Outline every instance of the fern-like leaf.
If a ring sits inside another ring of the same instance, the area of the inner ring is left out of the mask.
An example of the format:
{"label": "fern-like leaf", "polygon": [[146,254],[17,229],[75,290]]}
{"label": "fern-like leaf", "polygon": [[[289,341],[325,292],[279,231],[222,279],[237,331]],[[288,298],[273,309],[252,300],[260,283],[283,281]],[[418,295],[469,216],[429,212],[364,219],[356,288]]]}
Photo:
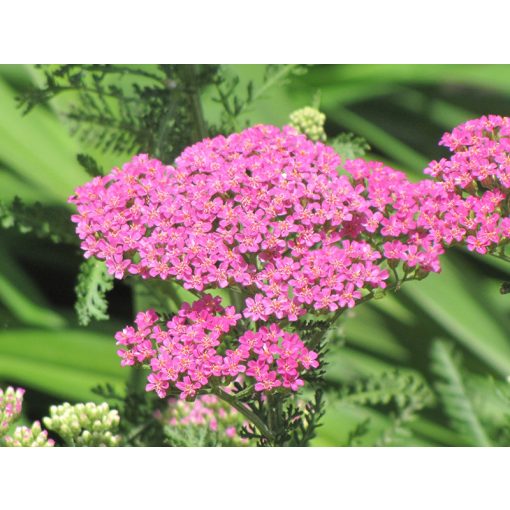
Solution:
{"label": "fern-like leaf", "polygon": [[476,446],[491,446],[491,442],[480,420],[475,411],[466,388],[461,371],[452,348],[443,341],[438,340],[433,344],[431,352],[432,362],[432,369],[438,378],[436,389],[444,409],[456,431],[466,437],[469,442]]}
{"label": "fern-like leaf", "polygon": [[[43,66],[44,83],[41,87],[30,90],[20,98],[20,105],[26,114],[37,104],[46,103],[57,96],[68,93],[74,94],[74,100],[68,109],[60,113],[70,122],[71,132],[79,137],[83,144],[94,147],[103,152],[125,153],[146,152],[166,161],[172,161],[185,147],[207,135],[198,99],[201,90],[212,83],[218,67],[211,65],[185,65],[163,64],[147,69],[139,65],[87,64],[68,64],[56,66]],[[95,173],[98,169],[88,166]]]}
{"label": "fern-like leaf", "polygon": [[93,157],[87,154],[79,153],[76,158],[78,162],[91,177],[102,176],[104,175],[104,171]]}
{"label": "fern-like leaf", "polygon": [[63,212],[61,208],[46,206],[38,202],[31,205],[26,205],[19,197],[15,197],[12,203],[8,204],[0,201],[0,227],[7,228],[16,228],[21,234],[29,233],[41,238],[47,238],[56,243],[77,244],[78,240],[74,232],[73,226],[68,218],[68,214]]}
{"label": "fern-like leaf", "polygon": [[362,137],[356,136],[352,133],[342,133],[330,142],[330,144],[341,157],[343,161],[347,159],[355,159],[365,156],[370,149],[368,142]]}
{"label": "fern-like leaf", "polygon": [[410,373],[403,373],[396,371],[386,372],[379,375],[365,379],[357,381],[345,387],[340,390],[340,401],[346,403],[361,405],[388,405],[393,401],[397,406],[403,408],[410,402],[414,402],[419,403],[420,408],[426,407],[432,402],[433,396],[431,391],[422,378],[416,374]]}
{"label": "fern-like leaf", "polygon": [[375,443],[376,446],[386,446],[392,443],[398,438],[410,435],[407,425],[415,419],[418,412],[433,403],[433,394],[426,383],[418,374],[404,373],[395,370],[355,382],[340,389],[340,402],[364,406],[392,406],[394,410],[391,414],[391,424],[383,430],[379,438]]}
{"label": "fern-like leaf", "polygon": [[78,277],[78,281],[76,289],[77,300],[75,306],[79,323],[84,326],[88,325],[92,319],[100,320],[104,320],[109,318],[107,311],[108,305],[106,298],[106,293],[113,288],[113,280],[112,276],[108,274],[104,262],[93,258],[91,258],[82,263]]}

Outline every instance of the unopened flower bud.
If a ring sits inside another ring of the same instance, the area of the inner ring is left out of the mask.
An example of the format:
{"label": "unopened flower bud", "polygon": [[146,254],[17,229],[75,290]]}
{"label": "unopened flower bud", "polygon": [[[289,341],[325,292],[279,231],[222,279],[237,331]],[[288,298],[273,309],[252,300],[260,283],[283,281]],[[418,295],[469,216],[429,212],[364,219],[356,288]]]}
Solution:
{"label": "unopened flower bud", "polygon": [[306,135],[311,141],[326,141],[326,134],[324,130],[324,124],[326,119],[325,115],[316,109],[311,107],[307,107],[294,111],[290,116],[290,125],[295,128],[298,132]]}
{"label": "unopened flower bud", "polygon": [[12,423],[20,416],[22,408],[23,396],[25,390],[21,388],[14,389],[13,387],[9,387],[4,391],[0,388],[0,437],[5,434]]}
{"label": "unopened flower bud", "polygon": [[99,405],[89,402],[88,404],[80,403],[73,406],[68,403],[50,408],[50,418],[46,418],[44,422],[48,428],[60,435],[65,442],[79,446],[108,446],[120,444],[120,436],[115,436],[120,421],[117,410],[110,410],[107,403],[103,403]]}
{"label": "unopened flower bud", "polygon": [[41,428],[40,422],[36,421],[30,428],[25,426],[16,427],[12,436],[5,436],[5,445],[9,447],[50,447],[54,446],[54,441],[48,438],[48,434],[47,431]]}

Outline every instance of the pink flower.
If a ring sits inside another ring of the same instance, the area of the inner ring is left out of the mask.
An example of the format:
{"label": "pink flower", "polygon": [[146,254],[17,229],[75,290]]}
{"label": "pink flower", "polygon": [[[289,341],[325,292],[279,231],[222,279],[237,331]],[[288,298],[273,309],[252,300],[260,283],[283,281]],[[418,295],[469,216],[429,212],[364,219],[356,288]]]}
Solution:
{"label": "pink flower", "polygon": [[119,254],[115,254],[112,258],[107,260],[106,264],[108,269],[108,272],[118,279],[122,279],[123,278],[127,268],[131,265],[131,260],[123,260],[123,255]]}
{"label": "pink flower", "polygon": [[166,391],[169,387],[169,383],[165,380],[160,377],[159,374],[151,373],[148,377],[149,382],[146,386],[146,391],[150,391],[154,390],[160,398],[164,398],[166,395]]}
{"label": "pink flower", "polygon": [[261,380],[255,384],[255,391],[269,391],[282,385],[281,381],[277,379],[277,374],[273,371],[263,374]]}
{"label": "pink flower", "polygon": [[307,350],[305,354],[303,354],[300,358],[300,363],[307,369],[314,368],[318,368],[319,364],[317,360],[317,353],[310,351]]}
{"label": "pink flower", "polygon": [[180,398],[185,399],[196,396],[196,390],[200,388],[201,384],[197,382],[192,381],[190,377],[186,375],[183,380],[176,383],[176,387],[181,390]]}
{"label": "pink flower", "polygon": [[266,312],[266,299],[262,295],[258,294],[253,298],[247,298],[245,303],[246,307],[244,313],[244,317],[250,318],[254,321],[263,320],[263,321],[267,320],[268,316]]}

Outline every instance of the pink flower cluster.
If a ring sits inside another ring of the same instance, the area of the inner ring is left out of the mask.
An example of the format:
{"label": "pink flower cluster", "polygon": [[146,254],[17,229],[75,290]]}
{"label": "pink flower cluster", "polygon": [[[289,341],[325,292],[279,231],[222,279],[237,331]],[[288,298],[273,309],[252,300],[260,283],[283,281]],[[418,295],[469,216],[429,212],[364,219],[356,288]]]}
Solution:
{"label": "pink flower cluster", "polygon": [[234,328],[241,317],[233,307],[222,308],[220,299],[207,295],[191,304],[185,303],[177,314],[164,325],[154,311],[140,312],[135,319],[136,329],[130,326],[116,334],[117,344],[123,347],[118,351],[123,365],[150,364],[151,372],[148,378],[147,391],[154,391],[162,398],[168,395],[171,386],[180,390],[181,399],[193,398],[202,387],[218,385],[225,386],[241,374],[254,380],[255,390],[267,392],[279,387],[296,391],[304,383],[300,377],[303,371],[318,366],[316,353],[307,349],[296,334],[287,333],[274,324],[268,327],[261,327],[257,332],[247,331],[240,337]]}
{"label": "pink flower cluster", "polygon": [[444,224],[441,217],[446,194],[431,181],[410,182],[404,173],[396,171],[379,162],[359,159],[345,161],[345,170],[349,173],[359,189],[363,189],[364,194],[371,205],[371,210],[364,219],[364,226],[367,231],[362,234],[366,241],[376,245],[384,261],[389,261],[393,268],[402,261],[407,272],[419,268],[423,273],[440,271],[439,256],[444,253],[443,240],[441,233]]}
{"label": "pink flower cluster", "polygon": [[451,158],[432,162],[425,172],[439,179],[450,190],[462,189],[471,193],[481,191],[499,189],[506,190],[510,189],[510,118],[492,115],[469,121],[453,129],[451,133],[445,133],[439,144],[448,148],[453,154]]}
{"label": "pink flower cluster", "polygon": [[450,158],[432,162],[424,172],[433,176],[449,198],[446,209],[442,218],[445,230],[442,237],[446,245],[454,242],[466,244],[468,249],[483,254],[493,252],[510,238],[510,221],[508,205],[508,198],[510,187],[510,118],[491,115],[469,121],[457,127],[450,133],[445,133],[441,140],[440,144],[448,147],[453,154]]}
{"label": "pink flower cluster", "polygon": [[12,423],[20,416],[22,408],[23,398],[25,390],[21,388],[14,389],[13,387],[8,387],[5,391],[0,388],[0,436],[6,433]]}
{"label": "pink flower cluster", "polygon": [[146,278],[176,278],[186,288],[201,292],[210,288],[240,287],[247,290],[245,317],[264,321],[273,318],[295,321],[307,312],[327,312],[354,306],[370,289],[385,288],[389,273],[384,265],[388,259],[425,272],[439,270],[438,256],[443,251],[440,242],[426,230],[427,221],[417,222],[416,217],[423,201],[422,190],[408,182],[404,174],[377,163],[369,163],[359,160],[345,163],[347,174],[339,175],[340,158],[332,148],[311,141],[288,126],[281,130],[272,126],[259,125],[239,133],[207,139],[184,150],[172,167],[141,154],[104,177],[97,177],[78,189],[70,201],[77,206],[78,214],[73,216],[85,255],[104,259],[111,274],[118,278],[133,274]]}
{"label": "pink flower cluster", "polygon": [[42,429],[39,421],[35,421],[30,427],[24,426],[18,426],[13,430],[12,435],[6,435],[14,422],[20,417],[22,409],[25,390],[21,388],[15,388],[8,386],[5,391],[0,388],[0,446],[16,447],[33,446],[45,446],[52,447],[55,443],[53,439],[48,438],[48,432]]}

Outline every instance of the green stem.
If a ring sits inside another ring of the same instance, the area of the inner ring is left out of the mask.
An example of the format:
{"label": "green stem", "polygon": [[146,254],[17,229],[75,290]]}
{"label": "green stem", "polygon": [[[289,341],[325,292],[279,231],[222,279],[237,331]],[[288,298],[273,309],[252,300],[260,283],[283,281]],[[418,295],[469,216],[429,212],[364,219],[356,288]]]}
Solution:
{"label": "green stem", "polygon": [[496,258],[500,259],[504,261],[510,262],[510,257],[507,256],[501,253],[502,254],[494,253],[490,253],[490,255]]}
{"label": "green stem", "polygon": [[205,122],[203,114],[197,78],[197,64],[190,64],[188,65],[183,65],[182,70],[182,74],[189,100],[191,111],[194,117],[193,134],[194,142],[202,140],[208,136]]}
{"label": "green stem", "polygon": [[211,392],[229,404],[237,410],[247,418],[250,422],[254,424],[265,437],[272,440],[274,436],[272,432],[264,422],[250,409],[242,403],[238,401],[235,397],[227,393],[218,387],[214,387]]}
{"label": "green stem", "polygon": [[254,389],[254,385],[251,385],[239,392],[235,393],[235,395],[236,399],[240,400],[241,399],[248,395],[250,395],[252,394]]}

